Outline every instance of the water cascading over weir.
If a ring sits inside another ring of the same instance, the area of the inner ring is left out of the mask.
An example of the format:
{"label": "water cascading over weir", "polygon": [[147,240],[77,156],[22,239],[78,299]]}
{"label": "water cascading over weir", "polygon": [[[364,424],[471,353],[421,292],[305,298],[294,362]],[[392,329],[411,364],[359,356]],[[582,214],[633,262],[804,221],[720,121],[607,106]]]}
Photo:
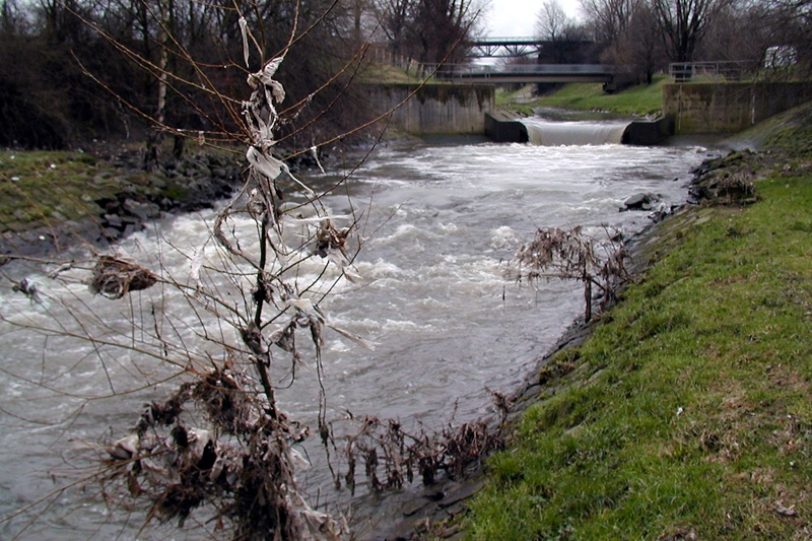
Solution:
{"label": "water cascading over weir", "polygon": [[613,121],[554,121],[538,118],[517,119],[508,113],[502,112],[490,112],[485,114],[485,133],[493,142],[520,143],[530,143],[549,146],[566,145],[599,145],[603,144],[658,145],[674,134],[674,126],[672,117],[662,117],[651,120]]}
{"label": "water cascading over weir", "polygon": [[575,121],[551,121],[534,118],[528,118],[520,121],[526,128],[529,142],[536,145],[550,146],[569,145],[588,145],[621,144],[626,130],[631,122],[627,121],[597,122]]}

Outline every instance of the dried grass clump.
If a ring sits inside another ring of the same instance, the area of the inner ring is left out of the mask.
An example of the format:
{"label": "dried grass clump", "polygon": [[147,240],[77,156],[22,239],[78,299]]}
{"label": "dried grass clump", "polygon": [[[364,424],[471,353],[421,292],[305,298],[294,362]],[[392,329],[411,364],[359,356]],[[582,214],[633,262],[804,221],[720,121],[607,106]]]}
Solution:
{"label": "dried grass clump", "polygon": [[755,183],[756,177],[755,171],[759,164],[759,156],[747,151],[744,152],[732,152],[723,157],[704,162],[696,171],[690,189],[691,194],[699,201],[714,205],[745,205],[754,203],[757,199]]}
{"label": "dried grass clump", "polygon": [[119,299],[131,291],[145,290],[157,283],[158,277],[149,270],[135,263],[109,255],[101,255],[97,261],[93,271],[90,287],[93,292],[104,296],[110,299]]}

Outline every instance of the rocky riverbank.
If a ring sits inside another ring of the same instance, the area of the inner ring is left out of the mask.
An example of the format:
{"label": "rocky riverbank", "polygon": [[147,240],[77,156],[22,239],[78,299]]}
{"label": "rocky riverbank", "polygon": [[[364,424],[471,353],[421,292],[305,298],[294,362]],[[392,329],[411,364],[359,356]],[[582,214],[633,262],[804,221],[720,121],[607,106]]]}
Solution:
{"label": "rocky riverbank", "polygon": [[139,150],[118,148],[102,151],[95,155],[79,152],[21,152],[7,151],[0,153],[0,194],[3,202],[0,206],[0,254],[41,257],[54,255],[79,244],[103,246],[144,227],[146,222],[157,218],[166,212],[187,212],[209,207],[215,202],[231,194],[241,179],[239,155],[221,151],[190,151],[182,159],[166,158],[152,171],[142,169],[143,159]]}

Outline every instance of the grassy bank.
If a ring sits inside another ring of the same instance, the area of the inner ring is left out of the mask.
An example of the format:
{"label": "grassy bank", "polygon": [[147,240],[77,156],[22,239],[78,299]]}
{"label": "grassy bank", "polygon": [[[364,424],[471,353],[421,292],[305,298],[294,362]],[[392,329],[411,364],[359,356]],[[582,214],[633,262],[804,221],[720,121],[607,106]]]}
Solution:
{"label": "grassy bank", "polygon": [[130,230],[137,230],[144,221],[155,217],[163,210],[185,209],[190,210],[205,206],[228,193],[240,172],[231,155],[224,150],[189,151],[183,159],[166,159],[153,171],[143,170],[139,148],[115,147],[107,160],[82,152],[27,151],[0,151],[0,253],[43,254],[66,246],[64,239],[111,240]]}
{"label": "grassy bank", "polygon": [[63,220],[78,220],[99,214],[101,210],[92,200],[112,196],[117,188],[110,172],[104,173],[93,157],[85,154],[65,152],[33,151],[2,151],[0,155],[0,232],[20,232],[32,227],[38,227],[51,224],[57,227]]}
{"label": "grassy bank", "polygon": [[[490,460],[488,487],[473,501],[465,523],[470,539],[809,539],[812,534],[812,400],[812,172],[808,158],[795,154],[756,184],[760,201],[746,208],[698,207],[669,220],[659,232],[654,264],[641,281],[627,290],[621,303],[603,317],[592,337],[579,348],[559,353],[540,374],[547,390],[522,418],[510,448]],[[777,140],[798,140],[805,128],[803,122]]]}
{"label": "grassy bank", "polygon": [[667,79],[662,77],[655,80],[652,85],[638,85],[617,93],[609,94],[604,93],[600,83],[573,83],[565,85],[549,94],[529,100],[516,100],[516,93],[504,92],[498,95],[497,106],[529,113],[535,108],[542,107],[550,107],[583,111],[600,111],[625,116],[639,116],[654,115],[662,111],[662,88]]}

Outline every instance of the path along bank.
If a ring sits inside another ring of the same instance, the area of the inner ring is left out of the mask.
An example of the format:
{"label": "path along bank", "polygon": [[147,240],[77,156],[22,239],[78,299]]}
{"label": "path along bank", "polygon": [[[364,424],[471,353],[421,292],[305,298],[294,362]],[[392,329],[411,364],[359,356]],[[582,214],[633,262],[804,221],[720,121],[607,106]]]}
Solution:
{"label": "path along bank", "polygon": [[640,253],[651,265],[644,275],[626,290],[620,303],[602,316],[588,340],[555,353],[540,369],[537,396],[519,419],[507,449],[488,460],[486,486],[470,501],[468,513],[454,519],[465,537],[477,539],[810,539],[812,532],[812,286],[812,109],[808,105],[751,137],[765,143],[770,153],[744,158],[744,168],[734,168],[716,179],[734,185],[742,171],[756,171],[756,202],[749,204],[715,205],[706,203],[685,209],[658,227]]}

